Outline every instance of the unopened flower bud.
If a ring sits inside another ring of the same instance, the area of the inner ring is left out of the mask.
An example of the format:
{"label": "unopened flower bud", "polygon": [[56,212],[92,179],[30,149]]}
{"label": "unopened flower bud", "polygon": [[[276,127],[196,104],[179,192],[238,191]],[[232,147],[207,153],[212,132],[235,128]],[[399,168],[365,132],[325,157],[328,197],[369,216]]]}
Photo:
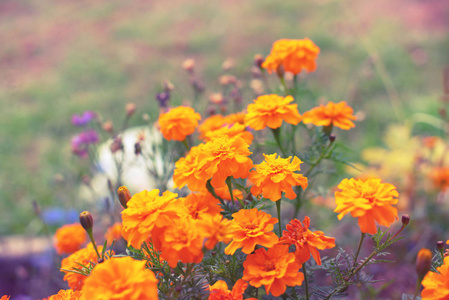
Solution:
{"label": "unopened flower bud", "polygon": [[104,123],[103,122],[102,127],[105,132],[112,133],[113,131],[113,123],[110,121],[108,121]]}
{"label": "unopened flower bud", "polygon": [[220,93],[214,93],[209,96],[209,100],[211,103],[218,104],[222,104],[224,102],[224,98],[222,94]]}
{"label": "unopened flower bud", "polygon": [[436,243],[437,247],[437,248],[440,252],[444,250],[444,243],[443,241],[439,241]]}
{"label": "unopened flower bud", "polygon": [[92,230],[94,224],[92,215],[87,211],[82,211],[84,212],[80,213],[79,218],[80,223],[85,230],[88,231]]}
{"label": "unopened flower bud", "polygon": [[177,285],[175,288],[176,292],[179,293],[182,291],[182,286],[181,285]]}
{"label": "unopened flower bud", "polygon": [[416,261],[416,270],[419,278],[422,279],[427,273],[430,269],[431,267],[432,253],[429,249],[423,248],[418,253]]}
{"label": "unopened flower bud", "polygon": [[89,175],[85,174],[84,176],[83,174],[81,181],[82,179],[82,183],[88,186],[90,185],[90,183],[91,179],[90,179]]}
{"label": "unopened flower bud", "polygon": [[334,134],[330,134],[329,137],[329,141],[332,143],[335,141],[336,137]]}
{"label": "unopened flower bud", "polygon": [[135,150],[134,153],[135,151],[135,155],[137,155],[141,154],[142,150],[141,144],[138,142],[136,142],[134,146]]}
{"label": "unopened flower bud", "polygon": [[404,227],[408,225],[410,221],[410,216],[407,214],[406,214],[402,216],[402,223]]}
{"label": "unopened flower bud", "polygon": [[33,210],[35,214],[39,216],[41,213],[41,209],[38,203],[36,203],[38,202],[34,200],[32,203],[33,207]]}
{"label": "unopened flower bud", "polygon": [[104,258],[103,257],[99,257],[101,258],[98,258],[97,262],[98,260],[98,263],[103,263],[104,262]]}
{"label": "unopened flower bud", "polygon": [[136,105],[133,103],[128,103],[126,106],[126,115],[129,117],[133,115],[136,109]]}
{"label": "unopened flower bud", "polygon": [[110,147],[111,152],[114,153],[116,152],[124,149],[123,143],[121,137],[116,137],[113,141]]}
{"label": "unopened flower bud", "polygon": [[169,81],[168,80],[164,80],[163,82],[164,90],[168,92],[173,90],[174,89],[174,85]]}
{"label": "unopened flower bud", "polygon": [[235,61],[231,58],[226,59],[223,63],[222,66],[223,71],[228,71],[234,67],[235,63]]}
{"label": "unopened flower bud", "polygon": [[122,206],[126,209],[127,207],[127,203],[131,198],[132,197],[131,194],[126,186],[122,186],[117,189],[117,194],[120,202]]}
{"label": "unopened flower bud", "polygon": [[187,72],[192,73],[194,69],[195,65],[195,61],[192,59],[188,59],[184,61],[182,65],[183,69],[185,69]]}
{"label": "unopened flower bud", "polygon": [[279,65],[276,70],[276,72],[279,78],[283,78],[285,73],[285,70],[283,65]]}
{"label": "unopened flower bud", "polygon": [[262,67],[262,65],[264,61],[264,57],[262,55],[258,54],[257,53],[254,57],[254,65],[259,68],[261,69]]}
{"label": "unopened flower bud", "polygon": [[150,121],[150,117],[149,114],[145,113],[143,114],[142,115],[142,119],[147,122]]}

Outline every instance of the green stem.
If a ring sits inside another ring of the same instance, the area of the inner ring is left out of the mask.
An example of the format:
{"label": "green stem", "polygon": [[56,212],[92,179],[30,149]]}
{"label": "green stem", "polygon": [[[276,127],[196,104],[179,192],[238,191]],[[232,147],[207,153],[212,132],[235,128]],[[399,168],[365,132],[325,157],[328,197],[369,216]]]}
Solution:
{"label": "green stem", "polygon": [[423,278],[418,277],[417,280],[415,291],[413,298],[413,300],[417,299],[416,298],[420,293],[421,283]]}
{"label": "green stem", "polygon": [[308,286],[307,273],[305,264],[305,262],[302,266],[304,276],[305,290],[306,296],[306,300],[309,300],[309,291]]}
{"label": "green stem", "polygon": [[280,198],[277,202],[276,200],[276,205],[278,218],[279,232],[279,237],[283,236],[282,235],[282,231],[281,216],[281,200]]}
{"label": "green stem", "polygon": [[293,92],[296,97],[297,91],[298,77],[296,73],[293,78]]}
{"label": "green stem", "polygon": [[232,186],[231,176],[230,176],[226,178],[226,183],[229,190],[230,195],[232,203],[233,201],[234,203],[234,200]]}
{"label": "green stem", "polygon": [[92,229],[88,229],[90,230],[86,230],[91,241],[95,250],[95,251],[97,255],[99,260],[101,257],[101,256],[99,252],[93,236]]}
{"label": "green stem", "polygon": [[363,241],[366,235],[366,234],[362,232],[357,251],[355,255],[353,264],[353,268],[355,268],[357,262],[358,256],[360,252]]}
{"label": "green stem", "polygon": [[188,144],[187,139],[184,139],[182,142],[182,143],[188,152],[189,150],[190,152],[190,148]]}
{"label": "green stem", "polygon": [[285,95],[287,95],[288,91],[286,83],[284,77],[279,76],[280,80],[281,83],[284,90]]}
{"label": "green stem", "polygon": [[281,132],[281,127],[277,128],[273,129],[271,129],[275,138],[277,144],[281,152],[285,159],[287,156],[286,152],[282,145],[281,140],[280,134]]}

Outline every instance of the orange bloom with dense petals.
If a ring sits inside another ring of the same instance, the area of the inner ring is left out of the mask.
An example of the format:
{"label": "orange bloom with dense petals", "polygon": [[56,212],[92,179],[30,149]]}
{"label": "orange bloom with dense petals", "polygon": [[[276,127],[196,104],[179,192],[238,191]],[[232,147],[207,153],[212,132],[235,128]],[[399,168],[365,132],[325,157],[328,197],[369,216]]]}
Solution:
{"label": "orange bloom with dense petals", "polygon": [[239,124],[243,125],[244,121],[245,113],[241,112],[231,114],[224,116],[220,114],[213,115],[207,118],[199,125],[198,130],[200,133],[200,139],[205,139],[207,133],[217,130],[225,126],[231,126],[235,124]]}
{"label": "orange bloom with dense petals", "polygon": [[303,223],[296,219],[291,220],[286,226],[286,230],[283,231],[283,235],[278,242],[281,244],[295,245],[295,254],[298,261],[302,264],[309,260],[311,255],[312,255],[318,266],[321,265],[321,259],[318,250],[329,249],[335,247],[335,238],[324,236],[324,232],[318,231],[312,232],[309,228],[310,222],[310,218],[306,216],[304,219]]}
{"label": "orange bloom with dense petals", "polygon": [[[77,251],[61,261],[61,272],[65,273],[63,280],[68,282],[69,287],[74,290],[78,291],[82,289],[84,282],[87,276],[80,274],[72,272],[70,271],[81,268],[80,264],[87,266],[89,266],[97,263],[98,257],[92,244],[93,243],[89,243],[86,248]],[[101,253],[103,249],[103,246],[98,246],[98,251]],[[108,253],[112,255],[114,253]]]}
{"label": "orange bloom with dense petals", "polygon": [[190,193],[187,197],[178,199],[183,202],[183,204],[186,209],[188,214],[190,214],[192,218],[196,220],[201,218],[207,214],[214,216],[215,215],[222,215],[219,213],[223,210],[218,199],[217,199],[207,192],[203,192],[199,193]]}
{"label": "orange bloom with dense petals", "polygon": [[297,108],[297,104],[290,104],[294,99],[290,96],[284,97],[273,94],[268,95],[263,95],[254,100],[254,103],[249,104],[247,108],[247,113],[245,117],[245,124],[255,130],[261,130],[267,127],[274,129],[281,127],[283,121],[295,125],[299,123],[302,119]]}
{"label": "orange bloom with dense petals", "polygon": [[146,261],[135,260],[130,257],[122,257],[120,258],[112,258],[96,266],[93,270],[90,276],[86,279],[83,291],[83,295],[82,299],[95,300],[118,300],[122,299],[133,300],[149,300],[158,299],[157,280],[153,272],[145,267]]}
{"label": "orange bloom with dense petals", "polygon": [[78,291],[74,291],[71,289],[67,289],[69,290],[61,290],[56,294],[42,300],[77,300],[81,299],[82,293],[83,292]]}
{"label": "orange bloom with dense petals", "polygon": [[[224,200],[231,201],[231,197],[228,186],[214,189],[216,195]],[[233,197],[235,201],[238,199],[243,200],[243,194],[241,190],[237,189],[233,189]]]}
{"label": "orange bloom with dense petals", "polygon": [[171,223],[173,219],[179,217],[179,214],[185,213],[184,208],[176,203],[178,203],[177,194],[167,191],[166,191],[159,197],[159,189],[149,191],[145,190],[133,196],[127,203],[127,208],[122,211],[122,225],[123,223],[122,234],[124,239],[128,241],[128,245],[132,245],[135,248],[140,249],[142,243],[150,237],[152,232],[155,227],[162,227]]}
{"label": "orange bloom with dense petals", "polygon": [[285,71],[295,74],[299,74],[304,70],[311,72],[315,71],[316,67],[316,60],[320,50],[310,39],[307,38],[303,39],[282,39],[274,42],[270,53],[262,64],[263,68],[267,69],[269,73],[276,72],[281,65]]}
{"label": "orange bloom with dense petals", "polygon": [[266,251],[264,248],[257,249],[254,254],[249,254],[243,264],[244,270],[242,279],[249,282],[249,284],[257,288],[264,285],[267,294],[271,293],[273,296],[278,297],[285,293],[287,286],[294,286],[301,285],[304,279],[304,274],[298,271],[301,267],[301,263],[295,259],[295,255],[293,253],[289,253],[289,245],[276,245]]}
{"label": "orange bloom with dense petals", "polygon": [[327,103],[326,106],[322,105],[304,113],[303,116],[303,123],[307,124],[311,123],[316,126],[333,126],[338,127],[344,130],[348,130],[356,126],[352,121],[358,119],[353,114],[353,109],[344,101],[336,104],[332,102]]}
{"label": "orange bloom with dense petals", "polygon": [[222,217],[221,215],[210,215],[206,214],[201,220],[198,224],[198,228],[201,229],[204,235],[204,247],[210,250],[214,248],[217,243],[220,242],[229,243],[233,236],[230,227],[232,221]]}
{"label": "orange bloom with dense petals", "polygon": [[232,242],[225,249],[225,254],[229,255],[233,255],[238,248],[242,248],[243,253],[248,254],[254,251],[256,245],[260,245],[266,247],[271,247],[278,242],[278,236],[273,232],[274,226],[272,225],[278,223],[278,218],[272,218],[270,214],[260,211],[256,208],[252,209],[242,209],[232,215],[233,219],[230,226],[230,230],[233,237]]}
{"label": "orange bloom with dense petals", "polygon": [[437,268],[438,273],[432,272],[428,272],[424,278],[422,284],[424,288],[421,293],[422,300],[445,300],[449,299],[449,257],[445,257],[443,265]]}
{"label": "orange bloom with dense petals", "polygon": [[285,192],[285,197],[292,199],[296,199],[296,194],[291,187],[300,185],[304,190],[308,184],[308,179],[301,174],[294,173],[301,170],[300,169],[301,160],[295,156],[291,163],[291,156],[285,159],[278,157],[276,153],[270,155],[264,154],[265,161],[260,164],[255,166],[256,170],[250,171],[249,180],[254,184],[251,189],[251,193],[254,195],[259,195],[263,194],[263,197],[267,198],[274,202],[282,198],[282,192]]}
{"label": "orange bloom with dense petals", "polygon": [[204,239],[207,234],[202,231],[197,221],[187,215],[183,217],[172,219],[168,225],[153,231],[152,238],[153,244],[156,249],[161,252],[161,257],[168,262],[169,266],[175,268],[179,260],[184,263],[201,263],[203,256],[203,251],[202,251]]}
{"label": "orange bloom with dense petals", "polygon": [[383,226],[388,226],[398,218],[397,209],[391,205],[397,204],[399,195],[394,185],[386,183],[381,183],[381,179],[376,178],[358,179],[350,178],[352,179],[345,179],[337,186],[341,191],[336,191],[335,196],[337,208],[333,211],[339,213],[338,218],[340,221],[346,213],[351,213],[352,217],[358,218],[358,223],[363,233],[375,234],[377,232],[375,222]]}
{"label": "orange bloom with dense petals", "polygon": [[204,141],[207,142],[213,140],[217,138],[225,135],[231,138],[237,136],[242,138],[246,143],[250,145],[252,142],[254,137],[252,133],[248,131],[246,131],[246,126],[243,125],[243,124],[235,123],[231,125],[225,125],[222,127],[218,129],[211,131],[206,132],[205,134]]}
{"label": "orange bloom with dense petals", "polygon": [[203,191],[206,187],[206,182],[210,179],[213,187],[217,188],[225,186],[225,180],[230,176],[237,178],[246,178],[253,165],[249,155],[253,153],[248,150],[249,146],[243,139],[239,137],[231,138],[224,136],[192,148],[185,158],[182,158],[176,162],[173,178],[176,187],[181,188],[187,184],[190,190],[195,191]]}
{"label": "orange bloom with dense petals", "polygon": [[165,139],[170,140],[183,141],[187,136],[192,134],[195,130],[198,125],[199,120],[201,120],[201,115],[195,112],[193,108],[184,106],[180,106],[175,108],[170,109],[168,112],[160,114],[158,122],[160,127],[160,130],[163,135]]}
{"label": "orange bloom with dense petals", "polygon": [[10,298],[10,296],[6,295],[5,295],[1,297],[0,300],[9,300]]}
{"label": "orange bloom with dense petals", "polygon": [[63,226],[56,231],[54,238],[54,246],[56,251],[59,255],[64,254],[70,254],[82,248],[82,246],[86,243],[87,239],[87,235],[85,229],[78,223],[73,224],[68,224]]}
{"label": "orange bloom with dense petals", "polygon": [[121,223],[116,223],[109,227],[105,235],[105,239],[106,239],[108,244],[112,244],[113,241],[119,240],[122,236],[122,229],[123,227]]}
{"label": "orange bloom with dense petals", "polygon": [[434,187],[440,190],[446,190],[449,186],[449,167],[435,167],[429,172],[429,176],[432,181]]}
{"label": "orange bloom with dense petals", "polygon": [[[243,295],[248,285],[249,284],[240,278],[235,284],[232,290],[233,291],[229,291],[226,282],[222,280],[217,281],[214,285],[209,286],[210,294],[208,300],[243,300]],[[255,298],[247,298],[245,300],[258,300]]]}

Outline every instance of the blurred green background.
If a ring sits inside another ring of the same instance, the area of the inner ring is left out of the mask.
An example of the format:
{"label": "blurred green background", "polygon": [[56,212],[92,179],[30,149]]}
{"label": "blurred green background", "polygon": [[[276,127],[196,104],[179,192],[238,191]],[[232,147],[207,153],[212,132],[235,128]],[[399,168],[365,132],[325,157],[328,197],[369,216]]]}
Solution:
{"label": "blurred green background", "polygon": [[[237,63],[231,73],[239,77],[246,91],[245,102],[252,101],[249,82],[253,56],[258,53],[267,56],[274,41],[281,38],[310,38],[321,48],[317,71],[303,77],[316,99],[323,97],[331,101],[347,100],[363,120],[352,133],[341,133],[356,156],[363,147],[379,144],[385,127],[389,122],[403,122],[418,112],[438,116],[439,99],[443,92],[442,71],[449,63],[449,2],[444,0],[381,0],[373,1],[355,0],[273,1],[263,0],[231,1],[189,0],[166,1],[158,0],[82,0],[78,1],[22,0],[1,0],[0,6],[0,106],[3,112],[0,121],[0,235],[20,233],[37,234],[43,230],[33,213],[32,202],[36,201],[44,208],[54,206],[69,208],[77,207],[76,182],[87,170],[87,164],[70,154],[70,138],[79,131],[70,124],[70,115],[88,110],[98,111],[104,120],[123,120],[125,103],[132,102],[137,105],[137,113],[131,124],[142,124],[141,114],[147,113],[156,121],[158,110],[154,95],[162,89],[162,81],[168,78],[175,86],[173,103],[180,104],[183,99],[193,100],[188,78],[181,66],[184,59],[193,58],[206,86],[205,96],[221,90],[217,78],[222,72],[222,62],[230,57]],[[420,125],[415,130],[433,130],[429,126]],[[300,106],[301,112],[309,108]]]}

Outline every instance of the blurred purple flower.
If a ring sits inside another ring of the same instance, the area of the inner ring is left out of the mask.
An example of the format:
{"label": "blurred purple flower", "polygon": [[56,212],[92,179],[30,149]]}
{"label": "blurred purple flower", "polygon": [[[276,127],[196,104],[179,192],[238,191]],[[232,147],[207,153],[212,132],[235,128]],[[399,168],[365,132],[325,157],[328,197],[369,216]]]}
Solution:
{"label": "blurred purple flower", "polygon": [[86,111],[81,115],[74,114],[71,119],[72,126],[73,125],[79,127],[85,126],[86,125],[93,119],[97,116],[95,112],[91,111]]}
{"label": "blurred purple flower", "polygon": [[91,129],[82,132],[72,138],[71,142],[72,152],[76,155],[80,157],[86,157],[88,153],[87,152],[87,148],[89,144],[93,144],[99,142],[99,136],[98,134],[95,130]]}

